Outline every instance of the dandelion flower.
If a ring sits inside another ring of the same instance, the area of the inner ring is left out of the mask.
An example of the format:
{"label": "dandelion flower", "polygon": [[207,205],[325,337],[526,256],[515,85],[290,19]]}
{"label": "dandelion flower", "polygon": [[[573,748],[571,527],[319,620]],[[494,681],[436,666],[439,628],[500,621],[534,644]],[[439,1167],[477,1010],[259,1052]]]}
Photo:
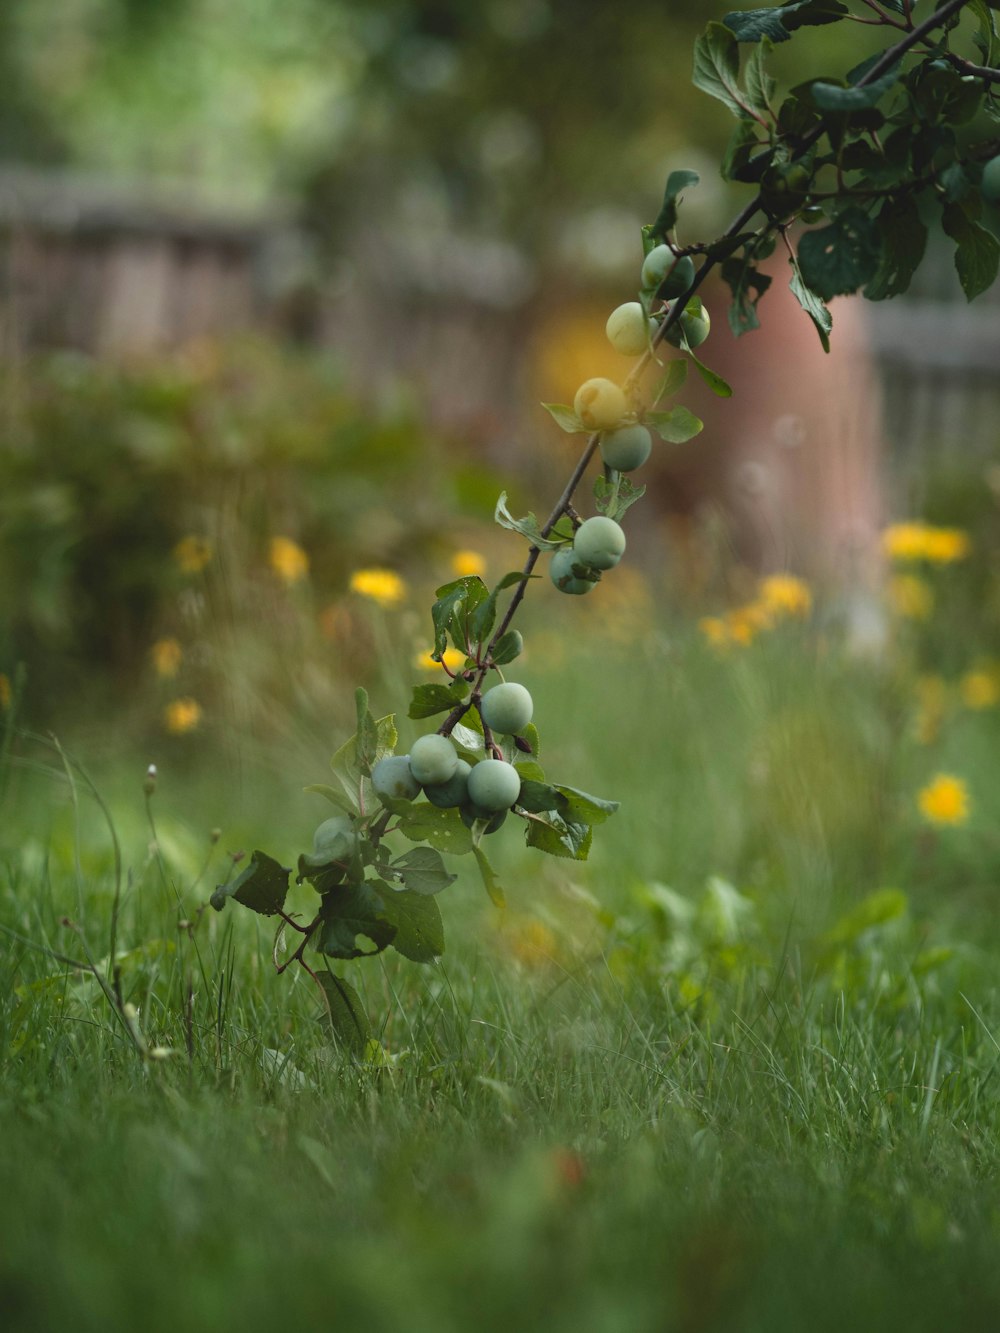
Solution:
{"label": "dandelion flower", "polygon": [[451,569],[458,576],[478,575],[483,576],[486,569],[486,561],[482,555],[472,549],[463,549],[455,552],[451,558]]}
{"label": "dandelion flower", "polygon": [[890,558],[901,561],[922,559],[925,552],[925,539],[926,529],[924,524],[913,521],[892,524],[883,531],[882,538],[883,549]]}
{"label": "dandelion flower", "polygon": [[183,654],[180,643],[176,638],[168,637],[156,641],[151,648],[151,654],[156,673],[161,677],[168,678],[175,676],[179,669]]}
{"label": "dandelion flower", "polygon": [[989,708],[1000,702],[1000,671],[981,668],[964,673],[959,682],[959,690],[963,704],[970,710],[980,710]]}
{"label": "dandelion flower", "polygon": [[442,662],[438,662],[432,655],[430,650],[418,653],[414,660],[414,665],[419,669],[438,670],[442,664],[451,671],[456,671],[464,667],[466,657],[464,653],[452,647],[447,647],[442,655]]}
{"label": "dandelion flower", "polygon": [[214,553],[211,543],[203,537],[195,535],[189,535],[180,540],[173,550],[173,557],[182,572],[188,574],[196,574],[202,571],[212,559]]}
{"label": "dandelion flower", "polygon": [[953,563],[966,557],[971,550],[971,542],[967,534],[961,529],[935,526],[916,521],[909,521],[890,525],[882,534],[883,549],[890,558],[899,561],[914,561],[923,560],[937,564]]}
{"label": "dandelion flower", "polygon": [[781,615],[796,617],[806,617],[812,608],[812,593],[807,583],[801,578],[786,574],[775,574],[762,579],[759,585],[760,600],[766,607]]}
{"label": "dandelion flower", "polygon": [[269,562],[272,569],[287,585],[292,585],[306,578],[309,572],[309,558],[301,546],[292,539],[281,536],[271,538],[269,549]]}
{"label": "dandelion flower", "polygon": [[711,647],[723,650],[730,646],[730,636],[729,629],[724,618],[717,616],[706,616],[698,620],[697,627]]}
{"label": "dandelion flower", "polygon": [[167,731],[173,734],[180,735],[190,732],[197,728],[202,718],[202,710],[197,701],[189,697],[173,700],[164,711],[164,721]]}
{"label": "dandelion flower", "polygon": [[918,793],[917,802],[921,813],[928,822],[939,825],[958,825],[966,822],[969,816],[969,799],[967,786],[963,780],[953,775],[940,773]]}
{"label": "dandelion flower", "polygon": [[393,571],[382,568],[369,568],[356,571],[350,578],[350,590],[375,602],[382,607],[393,607],[404,599],[406,592],[406,586],[402,579]]}
{"label": "dandelion flower", "polygon": [[939,528],[927,527],[925,535],[925,557],[929,562],[942,564],[951,563],[966,558],[971,548],[971,544],[968,535],[960,529],[952,528]]}

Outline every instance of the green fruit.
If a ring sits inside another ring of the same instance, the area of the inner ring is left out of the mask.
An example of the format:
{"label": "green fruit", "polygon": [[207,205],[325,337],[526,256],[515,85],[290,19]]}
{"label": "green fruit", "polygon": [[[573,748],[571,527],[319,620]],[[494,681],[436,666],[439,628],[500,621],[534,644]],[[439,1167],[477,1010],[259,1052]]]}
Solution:
{"label": "green fruit", "polygon": [[699,302],[696,310],[687,310],[682,314],[679,324],[674,323],[664,336],[667,341],[676,347],[681,347],[681,329],[691,350],[702,344],[709,335],[711,323],[708,311]]}
{"label": "green fruit", "polygon": [[652,449],[652,441],[650,433],[645,427],[637,424],[620,427],[616,430],[602,434],[600,441],[600,452],[606,465],[620,472],[628,472],[641,466],[649,457]]}
{"label": "green fruit", "polygon": [[656,321],[647,316],[639,302],[627,302],[617,307],[608,318],[606,326],[606,334],[614,350],[625,356],[635,357],[647,350],[652,335],[656,332],[657,326]]}
{"label": "green fruit", "polygon": [[555,552],[550,563],[550,577],[557,588],[562,592],[573,595],[583,595],[591,591],[594,585],[593,581],[580,578],[575,574],[573,566],[580,563],[572,547],[563,547]]}
{"label": "green fruit", "polygon": [[477,820],[489,820],[483,832],[487,834],[491,834],[498,830],[506,819],[508,813],[507,809],[495,813],[470,804],[467,804],[460,809],[460,816],[464,825],[470,830]]}
{"label": "green fruit", "polygon": [[455,773],[448,781],[441,784],[428,784],[423,788],[427,799],[435,806],[445,808],[460,806],[467,802],[467,792],[468,776],[471,770],[471,765],[459,757]]}
{"label": "green fruit", "polygon": [[981,181],[981,192],[984,198],[991,202],[1000,202],[1000,155],[997,155],[984,165]]}
{"label": "green fruit", "polygon": [[341,859],[350,854],[356,840],[354,822],[348,815],[331,817],[320,824],[314,832],[314,851],[310,860],[318,864]]}
{"label": "green fruit", "polygon": [[574,398],[574,411],[587,430],[601,430],[613,428],[621,423],[627,413],[627,401],[621,388],[609,379],[598,377],[587,380],[578,389]]}
{"label": "green fruit", "polygon": [[435,733],[422,736],[416,740],[411,748],[409,759],[411,773],[414,779],[423,786],[428,784],[437,785],[447,782],[455,774],[459,759],[450,738]]}
{"label": "green fruit", "polygon": [[520,734],[532,719],[533,703],[530,693],[524,686],[514,682],[507,682],[493,686],[483,696],[480,706],[480,714],[485,724],[496,733],[511,735]]}
{"label": "green fruit", "polygon": [[515,803],[520,792],[521,779],[513,765],[498,759],[484,759],[474,766],[468,777],[468,796],[470,804],[490,813],[508,809]]}
{"label": "green fruit", "polygon": [[594,569],[607,570],[618,564],[626,548],[626,537],[620,525],[606,516],[598,515],[584,521],[576,532],[573,545],[573,554],[578,562]]}
{"label": "green fruit", "polygon": [[641,272],[641,285],[644,290],[654,290],[660,297],[667,298],[682,295],[690,286],[695,276],[695,269],[693,261],[690,256],[677,257],[669,246],[661,244],[649,252],[645,258]]}
{"label": "green fruit", "polygon": [[383,757],[373,766],[371,778],[377,796],[398,799],[415,800],[420,793],[420,785],[412,774],[408,755]]}

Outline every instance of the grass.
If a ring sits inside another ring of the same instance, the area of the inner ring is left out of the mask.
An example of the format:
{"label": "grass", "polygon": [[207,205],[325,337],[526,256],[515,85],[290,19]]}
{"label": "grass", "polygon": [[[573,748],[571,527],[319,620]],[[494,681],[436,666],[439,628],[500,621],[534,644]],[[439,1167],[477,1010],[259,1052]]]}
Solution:
{"label": "grass", "polygon": [[[344,967],[381,1031],[383,1057],[354,1063],[331,1045],[309,977],[272,973],[268,925],[231,904],[222,915],[201,911],[232,849],[259,845],[288,861],[326,811],[294,793],[322,771],[250,781],[237,795],[206,753],[186,784],[165,772],[148,808],[140,787],[145,758],[123,755],[96,783],[110,808],[110,827],[81,779],[47,746],[17,743],[3,826],[0,916],[9,940],[0,976],[0,1198],[0,1301],[7,1329],[246,1328],[352,1322],[379,1329],[711,1330],[995,1327],[1000,1311],[997,1069],[1000,1059],[994,888],[995,712],[955,718],[930,748],[913,742],[909,677],[834,653],[794,625],[722,658],[671,626],[622,643],[526,658],[521,676],[535,694],[549,774],[625,802],[600,833],[588,866],[542,858],[500,833],[493,852],[512,905],[501,918],[466,871],[442,900],[450,946],[439,966],[420,968],[394,956]],[[937,831],[921,827],[913,796],[930,773],[945,765],[966,776],[975,801],[968,826]],[[134,1034],[91,975],[52,956],[105,963],[116,899],[112,826],[123,855],[116,944],[122,1000],[138,1009]]]}

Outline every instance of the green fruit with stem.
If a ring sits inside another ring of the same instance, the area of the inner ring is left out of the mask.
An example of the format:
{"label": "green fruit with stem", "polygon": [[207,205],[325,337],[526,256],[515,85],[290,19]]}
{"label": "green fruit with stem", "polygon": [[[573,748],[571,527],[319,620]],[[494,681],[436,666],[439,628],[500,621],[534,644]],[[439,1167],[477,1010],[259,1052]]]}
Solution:
{"label": "green fruit with stem", "polygon": [[509,809],[516,801],[520,793],[521,781],[520,776],[513,765],[503,760],[485,758],[474,766],[468,777],[468,798],[470,804],[490,813]]}
{"label": "green fruit with stem", "polygon": [[688,304],[678,323],[673,323],[664,336],[666,341],[679,348],[681,344],[681,330],[689,346],[693,350],[701,345],[707,338],[710,332],[711,322],[709,314],[702,304],[699,298],[695,297]]}
{"label": "green fruit with stem", "polygon": [[996,155],[984,165],[980,188],[984,198],[991,202],[1000,202],[1000,155]]}
{"label": "green fruit with stem", "polygon": [[592,431],[610,429],[620,424],[627,414],[628,406],[624,393],[619,385],[606,378],[596,377],[584,382],[577,391],[574,398],[574,411],[585,428]]}
{"label": "green fruit with stem", "polygon": [[592,580],[580,578],[574,571],[574,565],[580,563],[572,548],[568,546],[559,549],[553,554],[550,564],[550,576],[554,584],[561,592],[572,595],[583,595],[590,592],[594,585]]}
{"label": "green fruit with stem", "polygon": [[485,724],[496,733],[510,735],[520,734],[527,726],[531,720],[533,709],[532,697],[525,687],[515,682],[505,682],[493,686],[483,695],[480,705],[480,714]]}
{"label": "green fruit with stem", "polygon": [[606,334],[614,350],[625,356],[638,356],[645,352],[657,327],[656,321],[648,316],[639,302],[634,301],[625,303],[617,307],[608,318],[606,325]]}
{"label": "green fruit with stem", "polygon": [[317,864],[343,859],[351,853],[356,841],[354,821],[346,815],[332,817],[322,822],[314,832],[314,852],[309,859]]}
{"label": "green fruit with stem", "polygon": [[690,256],[677,257],[671,247],[661,244],[649,252],[644,260],[641,272],[641,285],[644,290],[654,290],[662,299],[681,295],[689,288],[695,277],[694,263]]}
{"label": "green fruit with stem", "polygon": [[424,792],[429,802],[440,808],[448,808],[461,806],[467,802],[468,796],[467,792],[468,778],[472,766],[460,757],[455,772],[449,780],[441,784],[425,784]]}
{"label": "green fruit with stem", "polygon": [[637,468],[647,461],[652,450],[652,439],[648,428],[638,424],[622,426],[616,430],[603,433],[600,440],[600,449],[603,461],[609,467],[621,472],[628,472]]}
{"label": "green fruit with stem", "polygon": [[573,544],[573,553],[578,562],[594,569],[607,570],[618,564],[626,548],[626,538],[623,530],[617,522],[603,515],[598,515],[584,521],[576,531]]}
{"label": "green fruit with stem", "polygon": [[414,779],[423,786],[428,784],[437,785],[447,782],[453,777],[457,768],[459,757],[451,741],[448,737],[436,733],[422,736],[415,741],[411,748],[409,759],[411,773]]}
{"label": "green fruit with stem", "polygon": [[413,776],[408,755],[387,756],[377,761],[372,770],[371,778],[374,789],[377,796],[395,799],[415,800],[420,794],[420,784]]}
{"label": "green fruit with stem", "polygon": [[471,804],[466,804],[460,808],[460,816],[463,823],[470,830],[478,820],[487,820],[488,822],[483,832],[488,835],[496,832],[507,818],[508,811],[506,809],[496,813],[482,809]]}

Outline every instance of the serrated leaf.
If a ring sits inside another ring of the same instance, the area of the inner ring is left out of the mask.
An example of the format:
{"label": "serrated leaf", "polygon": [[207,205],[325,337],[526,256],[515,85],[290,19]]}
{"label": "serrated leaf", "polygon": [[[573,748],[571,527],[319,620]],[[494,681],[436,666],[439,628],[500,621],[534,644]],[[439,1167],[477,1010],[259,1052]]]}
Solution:
{"label": "serrated leaf", "polygon": [[232,898],[241,904],[262,915],[275,915],[283,909],[289,886],[290,868],[283,867],[275,860],[261,851],[253,851],[250,861],[240,874],[228,884],[218,886],[210,897],[211,906],[217,911],[221,911],[227,899]]}
{"label": "serrated leaf", "polygon": [[858,208],[852,207],[845,210],[829,226],[804,233],[799,240],[797,259],[803,282],[825,302],[838,294],[850,294],[862,287],[873,277],[878,266],[880,251],[876,225]]}
{"label": "serrated leaf", "polygon": [[676,359],[667,364],[665,372],[655,387],[651,397],[651,403],[655,406],[662,398],[670,396],[679,390],[686,381],[688,364],[685,359]]}
{"label": "serrated leaf", "polygon": [[498,666],[506,665],[517,658],[523,650],[523,638],[520,632],[516,630],[508,630],[494,643],[491,653],[493,663]]}
{"label": "serrated leaf", "polygon": [[[533,759],[519,759],[516,754],[512,762],[523,782],[545,783],[545,778],[544,772],[539,764]],[[519,795],[518,804],[521,804]]]}
{"label": "serrated leaf", "polygon": [[790,284],[790,289],[803,309],[808,314],[816,329],[825,352],[829,353],[830,347],[829,337],[832,327],[832,316],[820,298],[804,283],[798,265],[791,259],[793,274]]}
{"label": "serrated leaf", "polygon": [[334,805],[345,812],[352,815],[357,812],[357,803],[345,793],[326,784],[310,784],[303,788],[303,792],[319,794]]}
{"label": "serrated leaf", "polygon": [[770,115],[770,101],[776,86],[776,80],[768,74],[763,63],[773,50],[773,41],[766,35],[762,35],[751,54],[746,64],[744,80],[749,106],[763,117]]}
{"label": "serrated leaf", "polygon": [[485,742],[481,727],[481,720],[476,710],[471,710],[464,715],[480,726],[469,726],[464,723],[458,723],[452,730],[451,735],[456,745],[460,748],[473,753],[483,750]]}
{"label": "serrated leaf", "polygon": [[395,892],[387,885],[381,895],[383,912],[396,928],[391,947],[413,962],[432,962],[444,952],[445,946],[443,923],[438,905],[434,898],[407,890]]}
{"label": "serrated leaf", "polygon": [[970,0],[968,7],[978,20],[979,30],[971,38],[982,56],[984,64],[993,65],[1000,59],[1000,40],[998,40],[997,27],[989,5],[983,0]]}
{"label": "serrated leaf", "polygon": [[530,543],[540,549],[556,549],[561,543],[541,536],[541,527],[534,514],[530,513],[521,519],[514,518],[507,505],[507,494],[504,490],[498,499],[495,508],[494,519],[500,526],[516,532],[527,538]]}
{"label": "serrated leaf", "polygon": [[440,851],[455,855],[467,854],[472,848],[472,841],[456,810],[451,808],[440,808],[424,802],[415,803],[393,800],[384,802],[397,817],[399,831],[412,842],[425,842]]}
{"label": "serrated leaf", "polygon": [[691,439],[702,431],[704,423],[685,407],[678,405],[667,412],[650,412],[645,415],[644,421],[654,429],[661,439],[670,443],[683,443]]}
{"label": "serrated leaf", "polygon": [[375,760],[375,756],[378,745],[378,734],[375,721],[368,708],[368,694],[362,687],[358,687],[355,692],[357,727],[355,738],[356,744],[356,762],[363,775],[370,776],[371,768]]}
{"label": "serrated leaf", "polygon": [[563,431],[570,434],[589,433],[573,408],[568,405],[552,403],[542,403],[541,406],[548,412]]}
{"label": "serrated leaf", "polygon": [[725,260],[720,269],[720,275],[732,291],[733,301],[728,313],[730,327],[736,338],[760,326],[756,308],[759,300],[771,284],[772,277],[756,268],[752,257],[732,258]]}
{"label": "serrated leaf", "polygon": [[555,787],[542,780],[524,775],[517,803],[518,807],[531,813],[542,813],[550,811],[558,811],[564,803],[560,799],[560,793]]}
{"label": "serrated leaf", "polygon": [[446,686],[437,683],[419,684],[414,687],[407,715],[414,720],[420,720],[452,710],[455,706],[468,691],[467,682],[459,681],[454,683],[465,688],[454,689],[454,685]]}
{"label": "serrated leaf", "polygon": [[587,860],[592,840],[592,829],[590,825],[570,822],[554,811],[525,816],[527,827],[525,844],[554,856],[578,860]]}
{"label": "serrated leaf", "polygon": [[889,200],[883,206],[876,221],[881,242],[880,262],[875,274],[864,290],[864,296],[871,300],[889,299],[906,291],[916,270],[923,259],[929,231],[921,219],[919,210],[912,196],[907,195],[898,200]]}
{"label": "serrated leaf", "polygon": [[682,169],[672,171],[668,177],[661,207],[656,219],[649,229],[649,235],[653,238],[664,237],[677,225],[677,208],[680,195],[687,188],[698,184],[700,179],[698,172]]}
{"label": "serrated leaf", "polygon": [[522,582],[524,577],[520,571],[512,571],[505,575],[478,606],[470,619],[469,626],[472,639],[476,643],[486,643],[493,628],[496,616],[497,600],[500,593],[515,584]]}
{"label": "serrated leaf", "polygon": [[[392,942],[397,929],[384,910],[381,897],[367,880],[337,886],[324,894],[319,913],[320,923],[315,935],[315,949],[328,956],[347,959],[373,955],[382,951]],[[357,942],[359,935],[367,938],[375,947],[370,949],[363,948]]]}
{"label": "serrated leaf", "polygon": [[331,758],[331,767],[352,800],[356,801],[359,790],[363,790],[366,795],[369,788],[363,785],[371,768],[382,758],[393,754],[398,740],[394,714],[389,714],[375,722],[375,741],[370,764],[363,768],[358,757],[358,735],[353,736],[340,747]]}
{"label": "serrated leaf", "polygon": [[540,740],[538,731],[536,727],[533,723],[529,723],[519,738],[522,741],[526,743],[528,747],[528,751],[533,757],[538,758],[540,751]]}
{"label": "serrated leaf", "polygon": [[956,242],[955,265],[967,301],[971,301],[995,282],[1000,264],[1000,241],[971,217],[961,204],[945,204],[942,214],[942,226],[947,235]]}
{"label": "serrated leaf", "polygon": [[610,481],[601,473],[595,479],[593,489],[596,507],[600,513],[616,521],[620,520],[630,507],[641,499],[646,493],[646,486],[635,486],[626,475],[614,472]]}
{"label": "serrated leaf", "polygon": [[323,990],[326,1002],[325,1020],[329,1022],[334,1035],[338,1042],[354,1055],[363,1055],[368,1042],[372,1039],[373,1033],[361,999],[356,990],[344,980],[325,970],[316,973],[316,978]]}
{"label": "serrated leaf", "polygon": [[484,887],[492,903],[498,908],[503,909],[506,905],[506,896],[492,867],[481,846],[477,842],[472,847]]}
{"label": "serrated leaf", "polygon": [[825,110],[841,113],[848,113],[874,107],[882,97],[899,81],[900,73],[897,67],[872,82],[861,87],[841,87],[828,81],[818,80],[810,85],[811,94],[815,104]]}
{"label": "serrated leaf", "polygon": [[718,22],[710,22],[703,33],[695,42],[692,81],[695,86],[723,103],[733,114],[742,119],[749,115],[744,96],[739,86],[739,52],[736,39],[729,28]]}
{"label": "serrated leaf", "polygon": [[399,876],[408,890],[421,895],[433,895],[443,890],[457,879],[457,875],[448,872],[438,851],[430,847],[417,847],[403,854],[391,862],[391,870]]}
{"label": "serrated leaf", "polygon": [[484,581],[477,575],[465,575],[442,586],[436,590],[436,600],[431,610],[435,636],[433,656],[440,660],[446,649],[449,634],[459,651],[468,652],[471,645],[471,618],[480,604],[488,598],[488,590]]}
{"label": "serrated leaf", "polygon": [[593,824],[602,823],[620,808],[619,802],[597,797],[570,786],[556,783],[556,790],[569,802],[563,813],[571,820]]}

